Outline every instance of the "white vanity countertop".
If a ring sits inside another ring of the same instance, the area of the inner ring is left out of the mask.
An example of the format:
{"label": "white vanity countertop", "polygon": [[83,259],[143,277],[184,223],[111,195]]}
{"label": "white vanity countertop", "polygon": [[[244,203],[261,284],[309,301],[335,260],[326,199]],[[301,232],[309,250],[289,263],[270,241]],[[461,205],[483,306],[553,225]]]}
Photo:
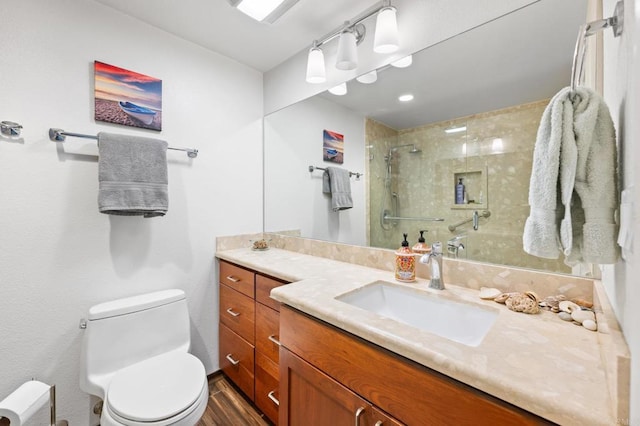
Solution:
{"label": "white vanity countertop", "polygon": [[[281,302],[428,367],[554,422],[569,425],[616,425],[612,403],[609,395],[597,333],[562,320],[555,314],[546,311],[536,315],[512,312],[503,305],[479,299],[477,291],[447,283],[447,288],[442,291],[428,289],[426,279],[410,284],[397,283],[390,272],[274,248],[260,252],[244,248],[216,252],[217,257],[294,283],[273,289],[271,296]],[[423,289],[440,297],[450,297],[483,305],[499,311],[498,319],[478,347],[471,347],[395,321],[337,300],[334,298],[378,280],[383,280],[394,284]]]}

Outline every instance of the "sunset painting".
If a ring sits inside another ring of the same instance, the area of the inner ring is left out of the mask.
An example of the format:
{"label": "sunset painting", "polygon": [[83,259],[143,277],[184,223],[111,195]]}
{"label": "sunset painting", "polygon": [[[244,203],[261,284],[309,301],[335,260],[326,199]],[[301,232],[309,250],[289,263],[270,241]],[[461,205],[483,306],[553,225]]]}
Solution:
{"label": "sunset painting", "polygon": [[323,161],[328,161],[337,163],[342,164],[344,160],[344,135],[331,131],[327,130],[323,130]]}
{"label": "sunset painting", "polygon": [[100,62],[95,60],[94,64],[95,84],[95,120],[100,121],[161,131],[162,123],[162,80]]}

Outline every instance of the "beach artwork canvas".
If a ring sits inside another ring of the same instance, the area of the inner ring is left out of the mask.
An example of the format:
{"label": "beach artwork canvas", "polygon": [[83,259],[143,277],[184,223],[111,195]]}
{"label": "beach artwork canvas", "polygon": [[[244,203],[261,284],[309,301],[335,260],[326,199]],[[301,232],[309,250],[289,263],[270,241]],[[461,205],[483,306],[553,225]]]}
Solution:
{"label": "beach artwork canvas", "polygon": [[160,131],[162,126],[162,80],[101,62],[95,60],[94,64],[95,84],[95,120],[118,124],[155,130]]}
{"label": "beach artwork canvas", "polygon": [[344,135],[331,131],[327,130],[323,130],[323,160],[340,164],[342,164],[344,160]]}

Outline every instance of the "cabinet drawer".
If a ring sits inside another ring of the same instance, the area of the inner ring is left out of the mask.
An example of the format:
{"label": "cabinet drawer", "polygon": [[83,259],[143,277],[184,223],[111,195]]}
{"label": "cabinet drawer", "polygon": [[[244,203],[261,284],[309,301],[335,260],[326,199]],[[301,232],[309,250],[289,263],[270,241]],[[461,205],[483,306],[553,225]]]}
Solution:
{"label": "cabinet drawer", "polygon": [[255,345],[257,350],[261,352],[277,364],[279,360],[279,313],[272,309],[258,303],[256,306],[256,326]]}
{"label": "cabinet drawer", "polygon": [[275,300],[270,297],[270,293],[272,289],[287,284],[287,282],[264,276],[264,275],[257,274],[255,279],[256,281],[256,295],[255,297],[257,301],[279,312],[280,306],[280,302]]}
{"label": "cabinet drawer", "polygon": [[219,332],[219,361],[221,370],[253,401],[254,399],[254,347],[224,325],[220,323]]}
{"label": "cabinet drawer", "polygon": [[274,424],[278,425],[279,393],[279,371],[278,364],[274,362],[256,349],[255,354],[255,402],[258,407]]}
{"label": "cabinet drawer", "polygon": [[255,303],[253,299],[222,284],[220,286],[220,303],[219,307],[220,313],[220,322],[252,344],[254,343],[255,329]]}
{"label": "cabinet drawer", "polygon": [[255,298],[255,290],[254,286],[255,282],[255,273],[251,271],[221,260],[219,264],[219,277],[220,283],[225,284],[234,289],[252,298]]}

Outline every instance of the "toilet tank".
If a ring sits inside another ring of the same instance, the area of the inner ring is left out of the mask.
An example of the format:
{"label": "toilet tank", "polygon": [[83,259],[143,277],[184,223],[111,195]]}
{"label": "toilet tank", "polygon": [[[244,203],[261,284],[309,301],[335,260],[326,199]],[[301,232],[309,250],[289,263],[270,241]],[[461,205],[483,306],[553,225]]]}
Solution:
{"label": "toilet tank", "polygon": [[172,289],[101,303],[90,308],[84,332],[81,353],[80,386],[84,391],[103,398],[111,377],[120,369],[152,357],[174,351],[188,352],[190,345],[190,329],[189,318],[185,295],[182,290]]}

